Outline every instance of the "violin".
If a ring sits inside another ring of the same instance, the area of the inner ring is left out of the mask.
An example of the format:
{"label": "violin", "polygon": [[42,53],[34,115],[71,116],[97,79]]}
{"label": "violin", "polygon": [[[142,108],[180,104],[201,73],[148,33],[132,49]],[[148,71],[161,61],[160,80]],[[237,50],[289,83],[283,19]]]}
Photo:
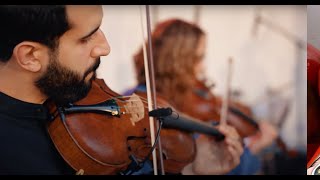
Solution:
{"label": "violin", "polygon": [[[139,168],[144,161],[149,158],[151,152],[156,146],[151,146],[150,140],[149,115],[146,108],[146,103],[144,99],[147,96],[141,92],[137,95],[122,97],[109,88],[102,79],[95,79],[92,83],[92,87],[87,96],[79,101],[65,106],[58,106],[50,99],[45,102],[51,115],[51,121],[48,125],[48,132],[55,146],[64,159],[73,169],[82,174],[107,175],[120,174],[129,174],[128,167]],[[190,132],[195,131],[202,132],[216,138],[216,140],[222,140],[224,136],[211,126],[207,126],[203,122],[195,120],[189,121],[187,117],[180,115],[178,119],[172,115],[161,118],[167,127],[158,132],[161,138],[161,142],[165,171],[169,173],[180,173],[185,166],[194,161],[196,150],[195,142]],[[161,98],[157,98],[158,103],[164,107],[171,106]],[[187,123],[187,128],[182,125]]]}
{"label": "violin", "polygon": [[[214,95],[210,92],[210,87],[206,85],[204,81],[195,80],[195,84],[190,97],[192,99],[189,101],[194,103],[187,103],[183,108],[187,112],[189,112],[191,116],[196,117],[204,121],[209,121],[218,122],[221,116],[220,111],[222,107],[222,98]],[[227,123],[236,128],[241,137],[245,137],[250,136],[256,133],[260,129],[257,123],[254,119],[250,117],[251,113],[250,109],[244,105],[238,102],[230,101],[229,103],[228,110]]]}
{"label": "violin", "polygon": [[[199,116],[201,120],[208,121],[213,121],[218,122],[220,119],[220,110],[222,106],[222,98],[217,96],[213,95],[210,90],[214,85],[209,86],[208,87],[204,81],[197,80],[193,90],[193,94],[192,98],[196,105],[191,107],[195,110],[191,113],[199,113],[195,117]],[[235,101],[229,101],[228,111],[227,122],[236,129],[242,138],[254,135],[259,131],[259,126],[257,121],[252,117],[252,113],[249,107],[239,102]],[[293,150],[289,150],[284,142],[281,137],[277,137],[276,142],[277,146],[286,154],[290,157],[293,157],[297,155],[297,152]],[[189,103],[189,105],[193,105],[193,103]]]}

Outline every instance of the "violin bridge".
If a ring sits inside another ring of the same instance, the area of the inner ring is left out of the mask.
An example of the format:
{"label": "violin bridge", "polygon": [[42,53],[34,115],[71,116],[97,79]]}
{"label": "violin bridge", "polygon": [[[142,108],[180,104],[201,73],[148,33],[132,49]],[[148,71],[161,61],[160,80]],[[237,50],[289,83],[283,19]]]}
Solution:
{"label": "violin bridge", "polygon": [[124,105],[125,111],[124,113],[123,111],[123,115],[126,111],[129,115],[130,113],[130,120],[133,126],[135,126],[135,123],[139,121],[144,118],[145,114],[144,109],[144,105],[140,97],[135,94],[134,94],[130,96],[130,98],[126,101],[128,102]]}

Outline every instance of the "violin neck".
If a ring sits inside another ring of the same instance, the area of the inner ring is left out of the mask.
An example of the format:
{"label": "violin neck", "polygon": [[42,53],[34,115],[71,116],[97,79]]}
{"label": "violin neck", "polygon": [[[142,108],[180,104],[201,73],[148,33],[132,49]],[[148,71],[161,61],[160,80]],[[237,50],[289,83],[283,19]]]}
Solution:
{"label": "violin neck", "polygon": [[238,116],[244,119],[249,123],[255,127],[257,129],[259,129],[259,126],[256,120],[251,117],[250,117],[238,109],[234,107],[230,106],[228,108],[229,111]]}

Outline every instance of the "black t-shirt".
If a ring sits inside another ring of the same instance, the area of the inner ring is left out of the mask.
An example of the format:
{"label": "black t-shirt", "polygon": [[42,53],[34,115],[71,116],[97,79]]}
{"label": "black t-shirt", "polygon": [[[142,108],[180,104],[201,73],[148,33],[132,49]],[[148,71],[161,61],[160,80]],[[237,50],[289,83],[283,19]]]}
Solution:
{"label": "black t-shirt", "polygon": [[46,129],[46,124],[48,120],[48,114],[47,110],[43,105],[28,103],[15,99],[0,92],[0,170],[0,174],[45,175],[75,174],[74,170],[68,165],[59,154],[51,140]]}

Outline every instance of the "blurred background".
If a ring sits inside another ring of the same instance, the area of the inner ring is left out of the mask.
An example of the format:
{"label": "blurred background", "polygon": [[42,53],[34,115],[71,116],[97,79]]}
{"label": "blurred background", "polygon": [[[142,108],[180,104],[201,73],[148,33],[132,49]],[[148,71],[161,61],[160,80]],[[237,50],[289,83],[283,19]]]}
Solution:
{"label": "blurred background", "polygon": [[[235,6],[169,5],[152,5],[150,11],[152,28],[157,22],[171,18],[179,18],[191,22],[197,23],[207,33],[207,47],[205,59],[205,74],[215,85],[212,90],[215,94],[223,95],[225,91],[226,74],[229,56],[233,58],[232,77],[230,87],[232,91],[232,98],[239,100],[252,108],[255,118],[262,121],[269,121],[278,127],[280,136],[285,144],[286,152],[276,144],[265,151],[261,156],[264,162],[261,174],[305,174],[307,138],[307,122],[306,117],[307,107],[306,96],[307,92],[306,81],[306,60],[307,54],[306,50],[307,34],[315,35],[307,31],[307,6]],[[136,85],[135,72],[133,64],[133,56],[141,46],[143,41],[143,33],[146,34],[145,6],[135,5],[122,6],[104,5],[104,16],[102,27],[111,47],[111,52],[107,57],[103,57],[98,72],[98,78],[103,78],[111,89],[120,94],[126,90]],[[320,14],[320,9],[313,12]],[[312,36],[315,41],[317,37]],[[319,28],[319,23],[315,23]],[[320,46],[319,41],[316,45]]]}

